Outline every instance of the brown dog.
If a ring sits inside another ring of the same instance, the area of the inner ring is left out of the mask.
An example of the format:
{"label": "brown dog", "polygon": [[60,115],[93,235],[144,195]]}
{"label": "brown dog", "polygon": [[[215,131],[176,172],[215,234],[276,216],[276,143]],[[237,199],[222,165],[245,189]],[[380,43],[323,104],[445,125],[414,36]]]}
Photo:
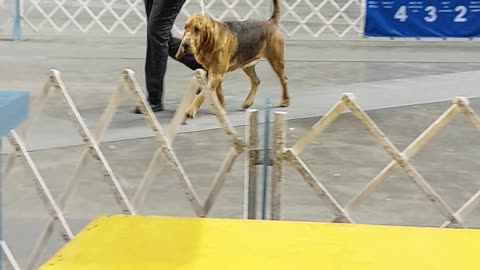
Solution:
{"label": "brown dog", "polygon": [[[176,55],[177,59],[188,53],[193,55],[196,60],[208,71],[208,88],[215,91],[221,104],[225,107],[222,83],[225,73],[241,68],[249,77],[251,81],[251,89],[242,106],[245,110],[253,104],[260,81],[255,70],[255,66],[261,58],[266,58],[279,78],[282,86],[282,101],[280,106],[285,107],[289,106],[289,97],[287,83],[288,79],[285,73],[284,41],[283,36],[278,27],[280,12],[279,0],[274,0],[274,9],[271,18],[265,21],[251,21],[253,20],[220,22],[201,15],[194,15],[187,20],[182,41]],[[187,117],[194,117],[204,101],[206,96],[200,90],[187,112]]]}

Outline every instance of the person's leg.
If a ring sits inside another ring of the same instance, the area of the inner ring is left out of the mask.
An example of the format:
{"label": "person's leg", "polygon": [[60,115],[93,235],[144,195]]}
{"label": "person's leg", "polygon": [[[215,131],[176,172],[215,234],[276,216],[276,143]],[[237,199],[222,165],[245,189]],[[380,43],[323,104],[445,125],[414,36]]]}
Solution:
{"label": "person's leg", "polygon": [[[176,59],[175,55],[181,43],[181,39],[172,36],[171,31],[176,18],[186,0],[144,0],[147,18],[147,47],[145,67],[145,73],[148,96],[148,100],[154,111],[159,111],[163,110],[163,106],[162,102],[163,96],[164,78],[166,70],[168,57],[167,54],[192,70],[203,68],[194,58],[190,53],[180,59]],[[140,113],[137,107],[134,113]]]}
{"label": "person's leg", "polygon": [[167,66],[168,56],[168,48],[171,30],[176,17],[178,13],[177,8],[178,4],[182,5],[185,0],[175,1],[177,0],[153,0],[153,4],[147,25],[147,32],[150,37],[148,41],[150,47],[150,51],[146,63],[145,70],[147,89],[149,95],[148,100],[153,105],[161,105],[162,103],[164,83],[164,78]]}
{"label": "person's leg", "polygon": [[[169,54],[169,45],[173,24],[185,1],[186,0],[145,0],[148,21],[147,22],[147,49],[145,67],[145,72],[146,84],[148,95],[148,100],[154,111],[159,111],[163,110],[163,103],[162,105],[164,82],[164,78],[167,66],[167,62]],[[150,13],[147,12],[150,7]]]}
{"label": "person's leg", "polygon": [[144,0],[144,3],[146,15],[147,23],[150,16],[151,11],[154,0]]}
{"label": "person's leg", "polygon": [[[146,47],[145,64],[145,77],[148,95],[147,98],[153,110],[156,111],[162,110],[162,104],[155,100],[158,95],[157,91],[154,84],[152,85],[151,79],[152,69],[152,65],[155,61],[153,53],[152,53],[155,48],[155,44],[152,42],[153,38],[152,32],[148,26],[150,17],[154,4],[157,5],[157,0],[144,0],[145,11],[147,23]],[[141,112],[137,106],[133,111],[133,113],[140,114]]]}

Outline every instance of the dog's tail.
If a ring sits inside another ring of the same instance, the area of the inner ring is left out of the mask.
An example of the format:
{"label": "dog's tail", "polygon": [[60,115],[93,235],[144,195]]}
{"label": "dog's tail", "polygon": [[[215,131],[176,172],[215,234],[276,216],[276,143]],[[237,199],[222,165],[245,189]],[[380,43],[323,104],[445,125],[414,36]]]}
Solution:
{"label": "dog's tail", "polygon": [[280,5],[279,1],[281,0],[273,0],[273,13],[269,21],[277,25],[279,24],[280,16]]}

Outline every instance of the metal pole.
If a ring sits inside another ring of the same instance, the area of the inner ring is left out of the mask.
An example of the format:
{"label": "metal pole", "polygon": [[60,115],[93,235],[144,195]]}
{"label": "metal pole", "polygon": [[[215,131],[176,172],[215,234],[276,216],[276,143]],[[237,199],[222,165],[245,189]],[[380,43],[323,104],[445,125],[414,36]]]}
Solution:
{"label": "metal pole", "polygon": [[283,153],[286,147],[286,140],[287,134],[286,130],[287,126],[286,116],[286,112],[275,112],[274,127],[274,138],[272,154],[273,164],[272,180],[271,199],[271,220],[280,220],[281,198],[281,187],[283,179]]}
{"label": "metal pole", "polygon": [[[3,232],[3,197],[4,187],[2,178],[3,174],[2,163],[0,159],[0,243],[4,241]],[[3,260],[3,252],[4,252],[2,247],[0,247],[0,270],[2,270]],[[2,137],[0,137],[0,153],[2,149],[2,143],[1,141]]]}
{"label": "metal pole", "polygon": [[262,219],[266,219],[267,196],[268,182],[268,173],[270,157],[269,153],[270,137],[270,112],[272,105],[267,97],[265,105],[265,126],[264,143],[263,154],[264,152],[263,169],[263,182],[262,205]]}
{"label": "metal pole", "polygon": [[257,131],[258,123],[257,125],[258,117],[257,110],[249,109],[247,112],[247,122],[246,137],[247,141],[246,145],[247,147],[246,151],[245,172],[245,217],[248,219],[256,219],[257,209],[257,164],[257,156],[254,151],[258,150]]}
{"label": "metal pole", "polygon": [[14,12],[13,23],[13,33],[12,33],[14,42],[15,41],[17,41],[21,40],[22,36],[21,20],[22,12],[21,13],[22,7],[22,0],[15,0]]}

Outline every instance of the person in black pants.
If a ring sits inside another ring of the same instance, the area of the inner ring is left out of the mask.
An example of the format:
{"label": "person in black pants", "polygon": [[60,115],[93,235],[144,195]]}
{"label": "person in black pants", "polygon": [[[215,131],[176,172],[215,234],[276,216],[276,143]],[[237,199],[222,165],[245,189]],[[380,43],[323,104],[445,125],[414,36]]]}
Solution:
{"label": "person in black pants", "polygon": [[[168,56],[172,57],[187,66],[192,70],[203,68],[194,58],[190,53],[180,59],[176,59],[175,55],[181,43],[181,39],[172,36],[171,32],[176,18],[183,6],[186,0],[144,0],[147,20],[147,44],[145,66],[145,72],[146,86],[148,94],[148,101],[151,107],[154,112],[163,111],[163,104],[164,80],[167,64]],[[133,113],[141,113],[137,107]]]}

